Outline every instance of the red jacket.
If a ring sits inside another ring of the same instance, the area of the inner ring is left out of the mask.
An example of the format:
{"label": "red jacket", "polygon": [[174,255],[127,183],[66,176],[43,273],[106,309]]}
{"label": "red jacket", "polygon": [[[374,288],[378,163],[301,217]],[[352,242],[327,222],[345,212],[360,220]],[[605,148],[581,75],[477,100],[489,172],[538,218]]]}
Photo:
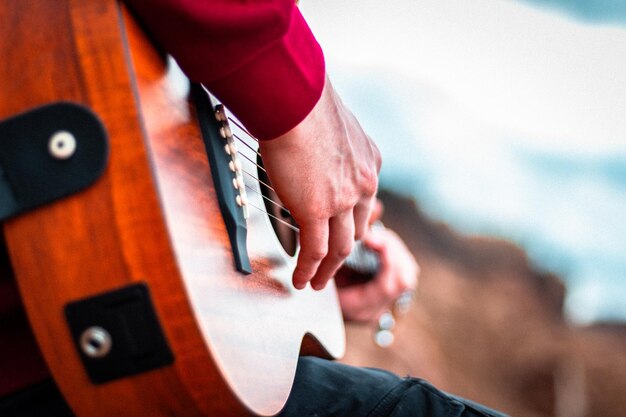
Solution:
{"label": "red jacket", "polygon": [[[191,79],[205,84],[246,126],[258,139],[270,139],[285,133],[302,121],[318,101],[325,83],[325,66],[322,52],[293,0],[126,0],[154,36],[177,61]],[[23,316],[14,284],[0,270],[0,397],[45,379],[49,374],[40,356]]]}
{"label": "red jacket", "polygon": [[270,139],[285,133],[305,118],[321,96],[325,78],[324,58],[321,50],[293,0],[126,0],[135,9],[154,35],[177,60],[179,64],[191,79],[204,83],[246,126],[258,139]]}

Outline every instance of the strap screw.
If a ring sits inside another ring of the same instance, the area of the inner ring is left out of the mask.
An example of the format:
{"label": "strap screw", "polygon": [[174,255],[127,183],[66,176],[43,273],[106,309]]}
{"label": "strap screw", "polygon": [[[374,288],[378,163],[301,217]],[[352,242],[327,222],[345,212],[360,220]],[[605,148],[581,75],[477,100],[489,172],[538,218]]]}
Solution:
{"label": "strap screw", "polygon": [[74,135],[67,131],[58,131],[51,136],[48,145],[49,154],[56,159],[63,160],[68,159],[74,155],[76,148],[77,144],[76,139]]}
{"label": "strap screw", "polygon": [[101,327],[97,326],[93,326],[86,329],[82,334],[80,338],[80,346],[84,354],[91,358],[98,359],[106,356],[110,352],[112,345],[112,338],[108,331]]}

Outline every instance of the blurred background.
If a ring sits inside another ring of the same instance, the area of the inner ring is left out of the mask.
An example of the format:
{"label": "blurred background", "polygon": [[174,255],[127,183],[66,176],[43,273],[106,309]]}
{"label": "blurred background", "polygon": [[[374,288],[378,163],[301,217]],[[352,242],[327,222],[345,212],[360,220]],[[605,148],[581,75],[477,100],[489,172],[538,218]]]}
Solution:
{"label": "blurred background", "polygon": [[332,82],[384,153],[381,185],[387,209],[385,223],[405,237],[423,269],[419,292],[413,311],[398,324],[396,343],[391,349],[380,349],[371,343],[372,328],[350,327],[347,362],[378,366],[423,377],[446,389],[519,416],[626,416],[626,99],[626,3],[622,0],[304,0],[300,7],[324,49]]}

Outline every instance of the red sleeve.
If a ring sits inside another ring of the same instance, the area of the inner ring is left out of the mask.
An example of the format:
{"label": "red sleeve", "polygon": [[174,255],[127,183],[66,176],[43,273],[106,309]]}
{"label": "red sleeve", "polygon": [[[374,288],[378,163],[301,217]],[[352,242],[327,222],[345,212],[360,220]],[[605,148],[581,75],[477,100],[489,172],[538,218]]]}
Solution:
{"label": "red sleeve", "polygon": [[259,139],[270,139],[287,132],[305,118],[320,98],[325,83],[325,69],[323,53],[293,0],[126,0],[155,37],[176,60],[188,76],[193,80],[205,84],[246,126]]}

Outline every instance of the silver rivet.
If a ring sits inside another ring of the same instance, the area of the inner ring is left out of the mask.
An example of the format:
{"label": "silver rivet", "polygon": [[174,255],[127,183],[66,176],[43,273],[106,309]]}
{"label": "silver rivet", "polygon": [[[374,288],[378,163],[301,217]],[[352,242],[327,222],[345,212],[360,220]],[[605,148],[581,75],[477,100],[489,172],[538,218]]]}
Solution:
{"label": "silver rivet", "polygon": [[387,330],[381,330],[375,333],[375,343],[380,347],[385,348],[390,347],[393,343],[395,338],[393,333],[391,331]]}
{"label": "silver rivet", "polygon": [[235,172],[236,171],[234,162],[231,160],[228,165],[230,170],[233,172]]}
{"label": "silver rivet", "polygon": [[101,358],[105,356],[110,352],[112,345],[112,339],[108,331],[101,327],[97,326],[92,326],[85,330],[80,337],[80,346],[84,354],[92,358]]}
{"label": "silver rivet", "polygon": [[239,195],[236,196],[236,201],[237,205],[241,207],[242,205],[243,207],[243,201],[241,196]]}
{"label": "silver rivet", "polygon": [[394,327],[396,323],[395,319],[392,313],[388,311],[386,311],[380,316],[378,321],[379,329],[382,330],[392,330]]}
{"label": "silver rivet", "polygon": [[231,155],[231,147],[227,143],[224,147],[225,151],[227,155]]}
{"label": "silver rivet", "polygon": [[73,156],[75,152],[77,144],[76,139],[74,135],[67,131],[58,131],[51,136],[49,140],[48,147],[49,153],[56,159],[64,160],[69,158]]}
{"label": "silver rivet", "polygon": [[237,189],[239,188],[239,184],[238,183],[237,178],[233,178],[232,183],[233,181],[233,186],[236,190]]}
{"label": "silver rivet", "polygon": [[397,311],[397,313],[402,314],[406,314],[410,310],[413,300],[415,296],[415,291],[408,290],[402,293],[395,302],[394,306]]}

